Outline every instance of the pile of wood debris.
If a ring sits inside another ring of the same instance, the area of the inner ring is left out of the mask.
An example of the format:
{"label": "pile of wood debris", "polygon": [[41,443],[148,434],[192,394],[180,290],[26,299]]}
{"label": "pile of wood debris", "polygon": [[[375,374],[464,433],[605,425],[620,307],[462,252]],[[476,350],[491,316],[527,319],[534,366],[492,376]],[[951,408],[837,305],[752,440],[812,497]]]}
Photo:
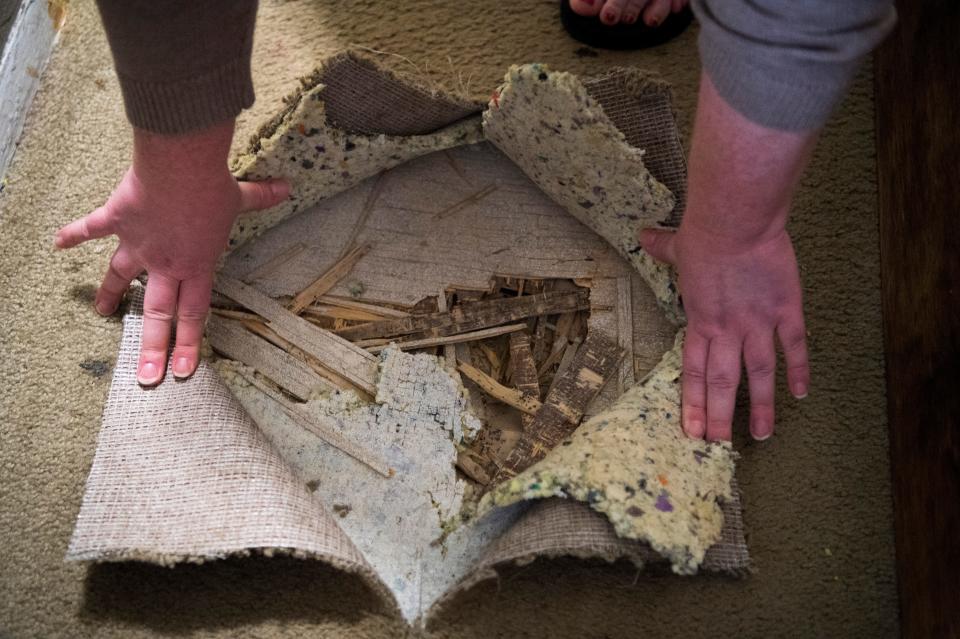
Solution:
{"label": "pile of wood debris", "polygon": [[255,380],[258,387],[278,402],[302,426],[388,477],[393,472],[323,425],[312,423],[296,406],[318,391],[352,390],[371,402],[377,393],[378,354],[389,347],[442,356],[449,373],[460,378],[483,417],[484,428],[472,442],[464,442],[456,463],[461,473],[486,488],[522,472],[569,436],[578,426],[587,407],[618,369],[624,351],[614,340],[598,331],[588,331],[590,289],[573,280],[492,277],[487,289],[449,287],[410,306],[363,299],[361,286],[352,287],[350,297],[329,294],[371,248],[361,245],[346,252],[334,265],[291,299],[272,299],[247,283],[221,275],[214,286],[218,294],[206,332],[212,349],[253,369],[265,379]]}

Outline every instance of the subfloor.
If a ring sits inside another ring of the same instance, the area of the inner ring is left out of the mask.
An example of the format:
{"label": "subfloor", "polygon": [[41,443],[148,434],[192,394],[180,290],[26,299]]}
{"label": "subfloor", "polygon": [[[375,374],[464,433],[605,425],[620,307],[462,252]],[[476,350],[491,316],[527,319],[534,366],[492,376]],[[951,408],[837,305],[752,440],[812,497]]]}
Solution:
{"label": "subfloor", "polygon": [[[92,2],[74,2],[0,196],[0,524],[0,637],[149,637],[168,634],[227,637],[393,637],[404,633],[404,626],[377,613],[372,598],[356,580],[310,562],[255,558],[168,569],[132,564],[91,567],[62,561],[91,459],[120,333],[119,320],[99,318],[91,308],[92,293],[113,248],[108,239],[60,254],[52,250],[52,234],[60,225],[102,203],[128,164],[130,139],[107,46]],[[777,436],[762,445],[746,441],[743,410],[736,445],[743,454],[738,469],[756,574],[744,580],[637,576],[632,568],[563,560],[534,563],[468,594],[431,629],[434,637],[714,637],[721,633],[741,637],[891,637],[898,633],[881,338],[872,83],[865,69],[825,131],[798,198],[792,228],[803,272],[814,376],[810,398],[796,403],[782,389]],[[440,83],[486,97],[511,63],[537,61],[588,75],[618,64],[634,64],[661,72],[675,87],[682,129],[689,133],[698,71],[695,30],[666,46],[647,52],[595,54],[567,38],[559,25],[557,2],[402,2],[364,0],[337,9],[325,3],[263,1],[254,58],[258,104],[241,117],[239,146],[318,59],[352,44],[389,52],[385,60],[418,68]]]}

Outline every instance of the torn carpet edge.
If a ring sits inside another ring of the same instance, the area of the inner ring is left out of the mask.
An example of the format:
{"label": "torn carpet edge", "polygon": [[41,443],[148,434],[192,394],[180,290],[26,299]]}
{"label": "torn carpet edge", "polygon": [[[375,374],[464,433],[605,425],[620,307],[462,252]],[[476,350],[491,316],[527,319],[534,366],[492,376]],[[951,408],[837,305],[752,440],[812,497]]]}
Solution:
{"label": "torn carpet edge", "polygon": [[[360,182],[366,178],[430,152],[481,141],[483,137],[478,117],[470,117],[472,107],[463,101],[410,86],[406,81],[381,69],[371,68],[372,63],[351,52],[329,59],[315,72],[302,80],[300,89],[286,99],[287,107],[262,129],[248,151],[233,161],[233,172],[238,179],[252,181],[281,176],[290,182],[291,194],[287,201],[266,211],[242,214],[234,224],[229,241],[230,248],[239,246],[298,211]],[[395,133],[375,132],[372,122],[380,113],[426,113],[430,124],[441,127],[427,132],[397,119],[385,129]],[[358,74],[352,87],[348,88],[344,75]],[[335,113],[338,119],[331,121],[330,113]],[[332,86],[324,84],[329,76]],[[349,130],[339,127],[353,124]]]}
{"label": "torn carpet edge", "polygon": [[124,331],[93,460],[80,509],[66,555],[67,560],[123,561],[140,560],[165,565],[187,562],[196,563],[259,552],[318,559],[359,576],[394,611],[397,602],[359,550],[286,463],[205,361],[191,378],[146,389],[137,384],[136,373],[143,322],[143,287],[136,282],[130,294],[130,307],[123,320]]}
{"label": "torn carpet edge", "polygon": [[733,499],[731,486],[735,454],[728,443],[714,443],[687,438],[680,428],[680,400],[679,383],[683,334],[681,330],[675,344],[645,380],[625,392],[612,407],[587,421],[540,462],[485,495],[478,510],[481,514],[496,506],[505,506],[524,500],[563,496],[583,502],[606,516],[619,536],[648,542],[652,548],[670,560],[674,572],[692,575],[703,561],[708,548],[720,541],[724,518],[719,502]]}
{"label": "torn carpet edge", "polygon": [[[542,190],[574,216],[614,246],[637,270],[653,290],[661,307],[673,324],[682,325],[684,321],[670,267],[657,262],[638,246],[638,236],[641,229],[666,225],[677,201],[668,188],[654,177],[643,163],[644,151],[631,145],[581,80],[571,73],[553,71],[541,63],[510,67],[502,86],[495,92],[483,117],[484,135],[519,166]],[[666,92],[662,84],[631,74],[627,88],[642,93]]]}

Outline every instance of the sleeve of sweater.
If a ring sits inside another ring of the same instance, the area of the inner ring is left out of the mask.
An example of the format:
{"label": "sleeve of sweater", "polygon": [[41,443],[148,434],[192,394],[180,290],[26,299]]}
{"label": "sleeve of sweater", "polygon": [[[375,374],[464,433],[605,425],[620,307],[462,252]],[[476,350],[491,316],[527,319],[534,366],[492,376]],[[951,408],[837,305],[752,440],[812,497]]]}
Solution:
{"label": "sleeve of sweater", "polygon": [[201,129],[234,117],[254,102],[254,94],[250,65],[257,0],[97,0],[112,53],[129,121],[136,127],[163,134],[179,134]]}
{"label": "sleeve of sweater", "polygon": [[843,95],[862,60],[890,31],[897,17],[891,0],[693,0],[693,8],[700,24],[699,48],[703,67],[724,99],[748,119],[769,128],[785,130],[809,130],[821,127]]}

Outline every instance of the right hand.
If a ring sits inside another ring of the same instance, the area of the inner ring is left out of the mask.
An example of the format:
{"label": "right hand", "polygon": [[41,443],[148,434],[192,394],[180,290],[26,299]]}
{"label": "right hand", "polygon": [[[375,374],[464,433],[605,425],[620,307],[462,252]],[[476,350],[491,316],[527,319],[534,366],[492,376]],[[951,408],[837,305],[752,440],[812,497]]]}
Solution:
{"label": "right hand", "polygon": [[197,368],[214,273],[235,218],[240,212],[270,208],[284,200],[290,192],[286,181],[239,182],[229,173],[226,161],[233,129],[233,122],[185,136],[162,136],[135,129],[135,149],[133,165],[104,205],[58,230],[55,240],[56,248],[67,249],[92,239],[116,234],[120,241],[96,295],[95,308],[102,316],[114,313],[131,281],[145,270],[149,275],[144,300],[144,320],[138,368],[138,383],[152,386],[163,380],[172,328],[176,322],[176,342],[171,359],[174,377],[188,378]]}

